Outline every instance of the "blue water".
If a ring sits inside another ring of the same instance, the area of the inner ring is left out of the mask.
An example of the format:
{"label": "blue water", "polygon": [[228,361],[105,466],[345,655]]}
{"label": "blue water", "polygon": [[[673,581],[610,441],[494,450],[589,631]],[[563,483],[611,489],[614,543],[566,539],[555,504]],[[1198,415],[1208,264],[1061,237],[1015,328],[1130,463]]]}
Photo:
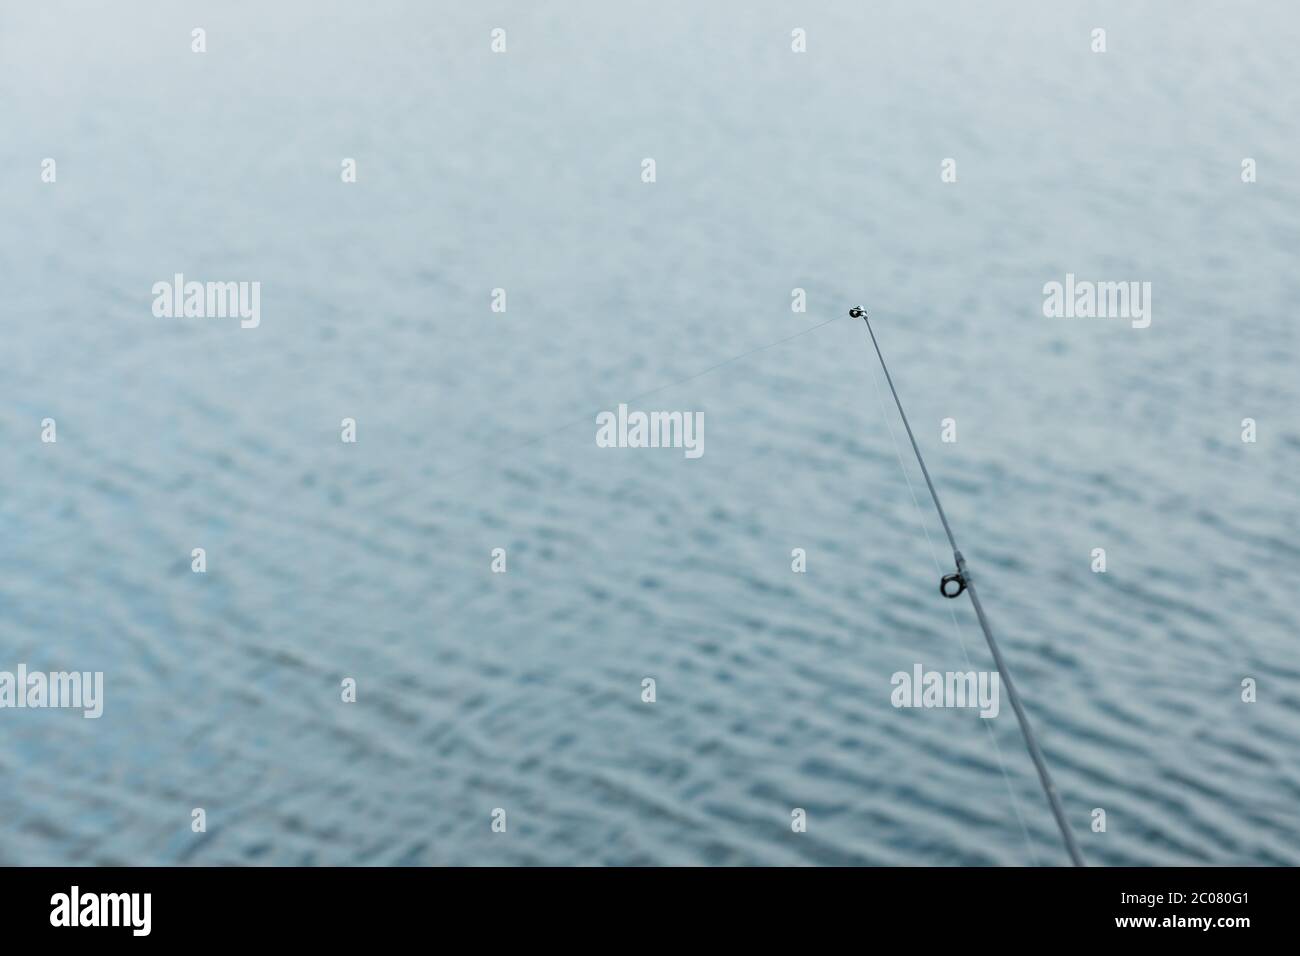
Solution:
{"label": "blue water", "polygon": [[[1066,859],[1009,706],[990,722],[967,710],[896,710],[889,701],[893,671],[992,667],[969,605],[935,593],[951,559],[861,326],[844,311],[866,305],[1090,862],[1108,864],[1300,864],[1300,502],[1295,250],[1300,246],[1300,15],[1293,4],[1090,3],[636,4],[11,2],[0,11],[0,666],[105,672],[104,717],[57,710],[0,710],[0,864],[1060,864]],[[595,415],[618,406],[705,412],[705,454],[595,447]],[[1152,282],[1152,325],[1042,316],[1042,286],[1065,277]],[[260,281],[262,323],[153,317],[151,285],[178,272],[199,280]],[[489,51],[491,28],[507,29],[507,54]],[[357,419],[358,443],[340,442],[342,418]],[[190,52],[192,27],[207,29],[207,53]],[[207,549],[208,573],[190,572],[193,547]],[[357,159],[358,182],[340,182],[342,158]],[[807,550],[807,574],[791,573],[791,549]],[[957,183],[939,181],[943,158],[957,159]],[[793,28],[807,30],[808,53],[790,52]],[[490,573],[495,547],[507,549],[508,573]],[[807,290],[808,312],[791,312],[791,289]],[[791,809],[807,810],[807,833],[791,832]],[[1107,53],[1089,50],[1096,26],[1107,28]],[[1258,182],[1241,182],[1242,158],[1256,159]],[[57,444],[39,440],[45,417],[57,420]],[[490,311],[492,289],[507,289],[507,312]]]}

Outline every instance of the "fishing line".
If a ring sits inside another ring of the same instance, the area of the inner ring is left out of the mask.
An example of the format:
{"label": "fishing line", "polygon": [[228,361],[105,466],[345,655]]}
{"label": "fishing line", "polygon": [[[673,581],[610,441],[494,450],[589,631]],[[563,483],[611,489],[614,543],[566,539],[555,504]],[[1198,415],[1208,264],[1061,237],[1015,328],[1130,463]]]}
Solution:
{"label": "fishing line", "polygon": [[969,593],[972,604],[1003,684],[1006,688],[1027,747],[1072,862],[1076,866],[1086,865],[1073,835],[1066,821],[1063,806],[1016,689],[978,597],[970,572],[955,539],[905,412],[866,312],[860,306],[849,310],[850,317],[863,319],[929,491],[952,549],[956,571],[942,576],[939,586],[940,593],[946,598],[955,599],[965,592]]}
{"label": "fishing line", "polygon": [[[884,395],[879,386],[879,379],[872,369],[871,376],[884,422],[892,444],[919,526],[927,545],[936,573],[941,576],[943,571],[921,509],[914,485],[910,477],[893,427],[888,417]],[[1034,865],[1041,866],[1036,841],[1026,825],[1017,795],[1006,766],[998,739],[989,721],[981,721],[984,725],[995,754],[1011,805],[1014,811]],[[953,607],[949,604],[948,609],[955,636],[968,670],[973,670],[973,664],[963,636],[963,630]]]}
{"label": "fishing line", "polygon": [[[754,347],[743,353],[734,355],[689,376],[628,397],[622,401],[630,403],[671,388],[691,382],[727,365],[808,334],[840,320],[844,317],[837,316],[782,338]],[[590,414],[536,435],[488,450],[494,455],[542,443],[548,438],[583,424],[589,424],[592,419]],[[475,461],[461,468],[434,477],[438,480],[448,480],[477,468],[482,461]]]}

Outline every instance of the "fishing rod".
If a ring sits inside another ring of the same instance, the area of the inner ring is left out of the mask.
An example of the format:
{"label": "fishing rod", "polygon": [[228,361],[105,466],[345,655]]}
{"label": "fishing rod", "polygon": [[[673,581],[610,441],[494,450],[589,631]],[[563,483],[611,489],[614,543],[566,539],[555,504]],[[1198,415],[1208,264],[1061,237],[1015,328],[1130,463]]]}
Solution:
{"label": "fishing rod", "polygon": [[974,583],[962,554],[958,547],[895,387],[866,312],[860,307],[852,307],[849,312],[850,317],[863,319],[935,506],[952,549],[956,571],[942,576],[939,586],[940,593],[946,598],[955,599],[964,592],[968,593],[1003,684],[1006,688],[1028,750],[1074,866],[1085,866],[1080,850],[1066,821],[1063,806],[1013,682],[975,590]]}

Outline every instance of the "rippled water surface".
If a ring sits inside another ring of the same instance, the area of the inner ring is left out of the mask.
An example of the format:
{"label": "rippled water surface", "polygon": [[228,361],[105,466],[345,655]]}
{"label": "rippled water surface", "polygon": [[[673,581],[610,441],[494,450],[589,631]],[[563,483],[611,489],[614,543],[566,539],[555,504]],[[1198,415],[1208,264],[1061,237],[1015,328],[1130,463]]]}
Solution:
{"label": "rippled water surface", "polygon": [[[1065,858],[1009,707],[991,722],[963,710],[895,710],[888,699],[893,671],[992,667],[969,605],[935,593],[950,558],[861,326],[842,314],[866,304],[1090,861],[1103,864],[1300,864],[1300,502],[1295,250],[1300,246],[1300,15],[1290,3],[1001,4],[549,3],[157,3],[6,2],[0,12],[0,666],[104,671],[104,717],[52,710],[0,710],[0,864],[1057,864]],[[596,448],[594,415],[617,406],[704,411],[705,455]],[[151,286],[179,271],[194,279],[261,281],[262,326],[153,317]],[[1042,284],[1065,276],[1152,282],[1152,324],[1042,317]],[[509,53],[491,54],[489,32],[505,27]],[[340,182],[341,158],[357,158],[358,183]],[[338,440],[343,417],[359,422],[355,446]],[[1108,53],[1089,51],[1094,26],[1108,29]],[[191,548],[206,548],[208,573],[190,572]],[[488,572],[495,547],[508,550],[508,573]],[[206,28],[208,53],[190,52],[192,27]],[[791,573],[791,549],[807,549],[808,573]],[[808,810],[808,833],[791,833],[793,807]],[[1088,831],[1092,808],[1106,809],[1107,833]],[[939,182],[943,158],[957,159],[958,182]],[[1258,703],[1241,703],[1242,678],[1258,681]],[[207,833],[190,832],[191,808],[207,810]],[[508,834],[490,832],[495,807],[508,810]],[[42,158],[57,159],[57,183],[40,182]],[[1241,183],[1242,158],[1257,160],[1258,183]],[[491,289],[507,289],[507,313],[489,310]],[[39,441],[43,418],[57,420],[57,444]],[[1257,420],[1258,443],[1240,441],[1242,418]],[[807,30],[808,53],[790,52],[793,28]],[[642,678],[657,680],[657,703],[640,702]],[[1095,547],[1107,549],[1108,573],[1089,571]],[[356,678],[358,702],[340,702],[343,678]]]}

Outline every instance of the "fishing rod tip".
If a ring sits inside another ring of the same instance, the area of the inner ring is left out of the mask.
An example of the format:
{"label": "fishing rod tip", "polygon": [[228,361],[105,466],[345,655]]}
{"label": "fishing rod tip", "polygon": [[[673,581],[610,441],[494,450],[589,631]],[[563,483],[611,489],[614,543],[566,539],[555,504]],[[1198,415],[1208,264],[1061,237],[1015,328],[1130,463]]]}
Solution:
{"label": "fishing rod tip", "polygon": [[849,316],[853,318],[865,318],[866,314],[863,308],[859,306],[854,306],[849,311]]}

